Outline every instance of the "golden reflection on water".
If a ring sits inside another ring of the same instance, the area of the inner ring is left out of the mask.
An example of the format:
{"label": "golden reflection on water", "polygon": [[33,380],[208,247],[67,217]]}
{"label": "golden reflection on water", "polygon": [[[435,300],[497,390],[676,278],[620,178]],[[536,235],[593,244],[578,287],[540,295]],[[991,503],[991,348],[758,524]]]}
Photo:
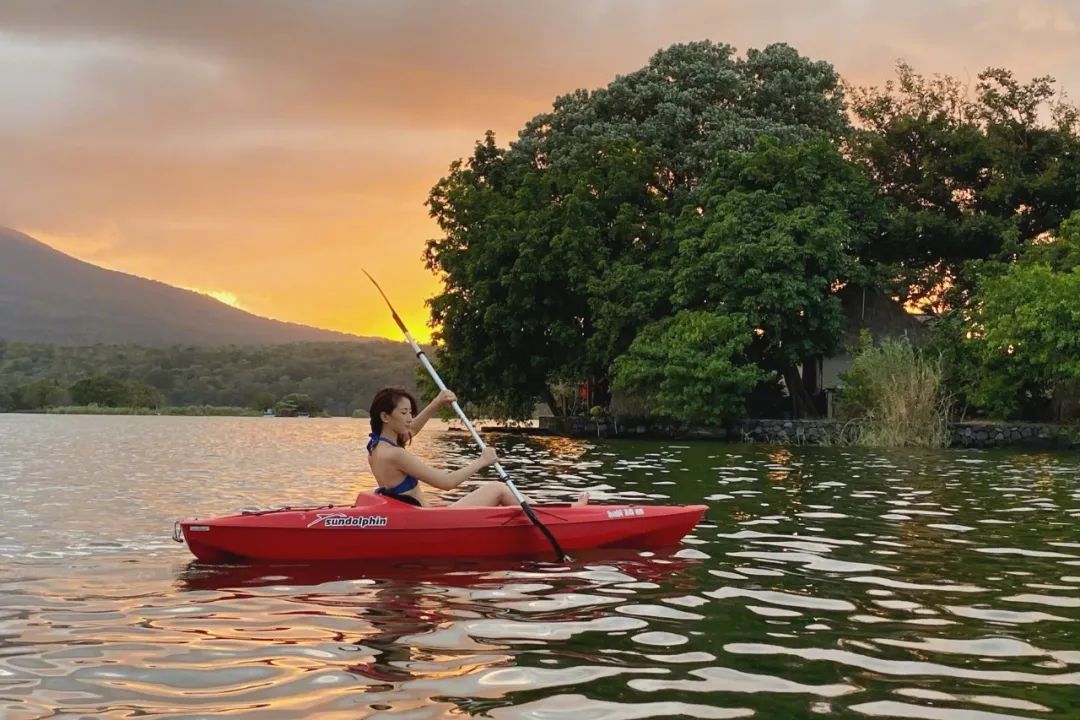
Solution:
{"label": "golden reflection on water", "polygon": [[794,461],[794,456],[788,448],[780,447],[772,450],[766,455],[774,466],[769,469],[767,475],[768,479],[774,482],[781,483],[785,482],[796,470],[792,465]]}
{"label": "golden reflection on water", "polygon": [[564,460],[573,461],[578,459],[585,455],[592,446],[589,442],[579,439],[555,436],[538,435],[529,437],[530,444],[534,445],[541,451]]}

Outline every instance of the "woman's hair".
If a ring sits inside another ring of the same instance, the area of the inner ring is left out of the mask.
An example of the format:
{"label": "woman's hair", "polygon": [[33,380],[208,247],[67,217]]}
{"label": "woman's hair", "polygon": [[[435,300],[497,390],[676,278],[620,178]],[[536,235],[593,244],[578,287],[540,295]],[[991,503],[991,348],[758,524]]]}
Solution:
{"label": "woman's hair", "polygon": [[[402,398],[406,398],[410,401],[411,410],[414,416],[418,413],[417,401],[411,393],[402,388],[389,387],[379,390],[374,397],[369,410],[371,429],[377,435],[381,435],[383,427],[383,422],[381,418],[381,413],[392,414]],[[411,439],[399,435],[397,439],[399,445],[404,446]]]}

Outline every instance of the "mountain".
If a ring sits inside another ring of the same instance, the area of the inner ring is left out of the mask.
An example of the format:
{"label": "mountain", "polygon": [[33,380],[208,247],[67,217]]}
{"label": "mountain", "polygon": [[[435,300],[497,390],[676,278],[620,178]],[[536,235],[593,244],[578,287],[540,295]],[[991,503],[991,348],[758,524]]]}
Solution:
{"label": "mountain", "polygon": [[158,346],[178,344],[195,345],[254,345],[298,342],[359,341],[358,336],[265,318],[234,308],[205,295],[125,273],[104,269],[60,252],[20,232],[0,227],[0,338],[11,341],[79,345],[111,343]]}

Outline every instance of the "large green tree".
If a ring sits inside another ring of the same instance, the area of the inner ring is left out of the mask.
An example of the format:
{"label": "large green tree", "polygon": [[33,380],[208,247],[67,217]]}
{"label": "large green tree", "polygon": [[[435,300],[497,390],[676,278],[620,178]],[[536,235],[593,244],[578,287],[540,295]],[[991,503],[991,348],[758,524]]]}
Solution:
{"label": "large green tree", "polygon": [[839,79],[830,64],[807,59],[786,45],[775,45],[737,57],[731,46],[702,42],[673,46],[656,54],[646,66],[592,92],[581,90],[557,98],[551,111],[529,120],[509,148],[500,148],[490,133],[432,189],[427,203],[443,234],[427,243],[427,266],[444,277],[444,290],[430,302],[433,325],[438,328],[439,364],[460,394],[481,401],[499,400],[526,413],[537,396],[556,406],[547,388],[556,380],[589,381],[603,399],[612,362],[628,348],[642,325],[672,313],[668,270],[678,251],[673,225],[683,208],[695,205],[697,192],[725,152],[750,149],[762,133],[791,142],[823,134],[837,138],[848,129]]}
{"label": "large green tree", "polygon": [[685,209],[678,225],[679,251],[674,263],[674,303],[679,307],[737,314],[747,319],[754,338],[749,353],[761,368],[783,375],[797,415],[813,415],[813,408],[796,365],[835,351],[843,329],[843,313],[836,293],[846,282],[867,283],[870,277],[858,261],[879,234],[884,208],[873,183],[826,139],[788,145],[763,137],[749,153],[729,153],[719,159],[717,170],[700,192],[700,206]]}
{"label": "large green tree", "polygon": [[1056,419],[1066,419],[1069,412],[1062,406],[1075,403],[1080,396],[1080,265],[1068,271],[1057,271],[1045,264],[1018,264],[1010,267],[1006,273],[987,282],[968,324],[964,340],[972,345],[978,362],[974,396],[980,405],[999,416],[1012,416],[1025,408],[1057,401]]}

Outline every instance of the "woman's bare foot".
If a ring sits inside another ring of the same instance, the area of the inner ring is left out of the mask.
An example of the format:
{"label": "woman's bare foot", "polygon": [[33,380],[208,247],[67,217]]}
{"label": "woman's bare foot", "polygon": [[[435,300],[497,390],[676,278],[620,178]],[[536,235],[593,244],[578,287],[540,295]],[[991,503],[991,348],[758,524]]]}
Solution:
{"label": "woman's bare foot", "polygon": [[588,492],[583,492],[578,496],[577,500],[571,503],[571,507],[578,507],[587,505],[589,501],[589,496]]}

